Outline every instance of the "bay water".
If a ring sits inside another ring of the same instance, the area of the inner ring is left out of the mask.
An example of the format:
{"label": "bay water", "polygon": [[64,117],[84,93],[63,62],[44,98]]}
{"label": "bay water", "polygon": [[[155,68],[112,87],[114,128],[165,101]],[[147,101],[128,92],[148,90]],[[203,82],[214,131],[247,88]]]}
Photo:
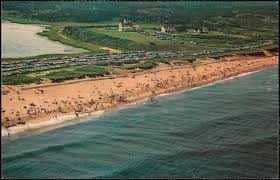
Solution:
{"label": "bay water", "polygon": [[46,30],[44,26],[40,25],[20,24],[16,23],[12,23],[8,21],[1,21],[1,58],[12,58],[25,57],[41,55],[48,54],[70,54],[75,53],[86,52],[88,51],[80,48],[76,48],[68,45],[65,45],[59,42],[50,40],[46,37],[40,36],[36,33]]}

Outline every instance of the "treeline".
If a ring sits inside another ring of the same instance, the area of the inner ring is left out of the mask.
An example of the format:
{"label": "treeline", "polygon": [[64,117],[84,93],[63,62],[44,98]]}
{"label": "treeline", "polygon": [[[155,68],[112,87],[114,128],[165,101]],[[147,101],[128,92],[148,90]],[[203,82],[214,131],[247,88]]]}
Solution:
{"label": "treeline", "polygon": [[[278,38],[278,7],[276,2],[193,2],[103,2],[77,2],[79,1],[69,2],[57,1],[53,2],[49,1],[48,2],[40,1],[39,2],[31,1],[19,2],[7,1],[2,2],[3,17],[7,16],[14,18],[28,20],[36,20],[50,22],[62,22],[67,21],[85,23],[110,21],[110,27],[123,19],[127,19],[131,21],[141,23],[153,23],[170,24],[174,26],[177,32],[186,32],[187,29],[200,29],[205,27],[210,31],[216,31],[228,34],[244,35],[250,37],[254,36],[260,39],[273,38]],[[86,30],[70,29],[65,29],[65,33],[79,39],[84,39],[88,42],[100,42],[99,45],[119,48],[128,47],[132,50],[143,50],[150,49],[157,50],[160,46],[143,46],[133,41],[111,37],[106,35],[92,32]]]}
{"label": "treeline", "polygon": [[68,21],[81,22],[93,22],[104,21],[119,20],[125,18],[135,21],[150,22],[160,22],[162,23],[167,22],[173,24],[200,23],[199,22],[205,19],[216,16],[230,17],[235,16],[234,11],[237,11],[247,13],[256,13],[262,15],[271,15],[276,17],[278,13],[277,2],[78,2],[80,1],[69,2],[57,1],[53,2],[47,1],[49,2],[40,1],[42,2],[28,1],[22,2],[4,1],[2,4],[2,9],[12,15],[20,17],[33,19],[50,22]]}

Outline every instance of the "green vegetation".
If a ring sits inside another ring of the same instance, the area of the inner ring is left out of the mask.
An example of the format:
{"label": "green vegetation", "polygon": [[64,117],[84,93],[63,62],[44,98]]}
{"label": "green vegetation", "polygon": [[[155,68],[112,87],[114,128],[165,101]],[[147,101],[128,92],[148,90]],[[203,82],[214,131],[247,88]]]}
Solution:
{"label": "green vegetation", "polygon": [[157,66],[157,63],[153,61],[145,61],[144,63],[140,63],[132,65],[127,65],[122,67],[125,69],[133,69],[137,68],[144,69],[144,70],[151,69]]}
{"label": "green vegetation", "polygon": [[68,80],[78,78],[83,78],[87,76],[90,77],[104,76],[105,75],[110,73],[105,69],[105,68],[93,66],[84,66],[86,67],[82,67],[76,68],[70,71],[69,70],[65,70],[50,72],[50,73],[46,75],[40,76],[41,78],[45,78],[49,79],[53,82],[63,82],[64,80]]}
{"label": "green vegetation", "polygon": [[[278,10],[276,2],[159,2],[155,3],[149,2],[123,2],[119,3],[111,2],[72,2],[68,3],[62,2],[2,2],[3,18],[14,22],[48,24],[48,31],[41,32],[40,35],[46,36],[52,40],[59,41],[65,44],[86,49],[92,52],[105,52],[101,47],[107,47],[125,51],[136,50],[169,51],[171,50],[192,52],[220,48],[225,48],[263,40],[272,40],[277,41],[278,37]],[[167,40],[162,40],[153,36],[140,34],[136,32],[121,32],[117,31],[117,26],[120,20],[125,18],[138,24],[147,32],[153,32],[159,29],[161,24],[166,22],[172,25],[176,28],[178,38],[181,38],[180,42],[174,43]],[[186,33],[188,29],[200,29],[203,27],[207,28],[209,33],[195,35]],[[196,43],[189,43],[192,41]]]}
{"label": "green vegetation", "polygon": [[85,41],[82,40],[84,39],[77,39],[79,38],[74,39],[70,37],[72,36],[67,36],[63,33],[64,31],[65,25],[53,25],[49,27],[46,28],[48,29],[44,31],[39,33],[38,34],[42,36],[45,36],[54,41],[58,41],[64,44],[65,44],[79,48],[81,48],[89,50],[89,51],[99,53],[106,52],[106,51],[101,49],[97,46],[93,44],[90,44]]}
{"label": "green vegetation", "polygon": [[151,69],[157,66],[157,65],[158,64],[153,61],[146,61],[145,63],[139,64],[136,66],[137,68],[144,69]]}
{"label": "green vegetation", "polygon": [[44,79],[48,79],[52,81],[53,82],[62,82],[66,80],[71,80],[77,78],[82,79],[80,78],[89,77],[95,77],[102,76],[110,74],[110,72],[106,69],[102,67],[94,66],[83,66],[85,67],[69,68],[65,68],[60,70],[50,71],[48,74],[36,76],[36,77],[28,75],[29,74],[21,75],[16,75],[5,77],[2,78],[2,83],[5,85],[17,85],[22,84],[39,83]]}
{"label": "green vegetation", "polygon": [[75,27],[73,27],[69,26],[71,27],[66,27],[64,28],[63,33],[72,38],[86,42],[91,44],[95,44],[99,46],[112,47],[116,48],[120,47],[125,48],[133,47],[137,44],[132,41],[124,39],[118,38],[113,37],[99,33],[87,30],[83,28]]}
{"label": "green vegetation", "polygon": [[[116,28],[90,28],[89,30],[93,31],[94,32],[99,33],[115,38],[124,39],[139,43],[146,43],[152,41],[160,42],[164,42],[165,41],[158,40],[156,37],[152,36],[148,36],[141,34],[140,34],[136,32],[127,32],[117,31],[119,30],[115,27]],[[161,25],[157,26],[160,27],[160,26]],[[142,27],[142,24],[141,25]]]}
{"label": "green vegetation", "polygon": [[[97,28],[79,27],[69,26],[64,28],[63,32],[66,36],[76,40],[86,42],[89,44],[93,44],[100,47],[108,47],[118,49],[125,51],[149,50],[156,51],[184,50],[193,51],[202,50],[202,47],[194,45],[190,43],[180,44],[171,43],[171,41],[161,40],[153,36],[149,35],[142,35],[136,32],[121,32],[116,29],[108,28]],[[153,44],[149,43],[153,41]]]}
{"label": "green vegetation", "polygon": [[78,56],[84,54],[88,54],[86,53],[77,53],[75,54],[48,54],[35,56],[27,57],[11,58],[1,58],[1,60],[2,62],[15,61],[23,60],[38,59],[50,58],[63,57],[68,56],[66,57]]}
{"label": "green vegetation", "polygon": [[[194,24],[198,25],[199,21],[214,17],[234,17],[238,13],[242,14],[239,18],[247,22],[246,19],[253,13],[257,14],[256,18],[270,14],[277,16],[277,2],[221,2],[196,2],[143,2],[139,3],[131,2],[122,2],[118,3],[112,2],[71,2],[67,3],[63,2],[11,2],[3,2],[2,5],[3,10],[8,11],[10,16],[15,16],[23,19],[50,22],[81,22],[86,23],[104,21],[118,20],[121,18],[126,18],[134,21],[157,22],[169,21],[175,24],[184,24],[185,26]],[[20,11],[20,15],[16,13]],[[219,25],[223,25],[221,22]]]}
{"label": "green vegetation", "polygon": [[7,85],[17,85],[22,84],[39,83],[41,80],[41,78],[34,77],[30,77],[25,75],[15,75],[17,76],[3,77],[2,78],[2,84]]}
{"label": "green vegetation", "polygon": [[157,62],[164,63],[164,64],[168,64],[169,65],[170,64],[170,60],[162,59],[158,60],[157,61]]}

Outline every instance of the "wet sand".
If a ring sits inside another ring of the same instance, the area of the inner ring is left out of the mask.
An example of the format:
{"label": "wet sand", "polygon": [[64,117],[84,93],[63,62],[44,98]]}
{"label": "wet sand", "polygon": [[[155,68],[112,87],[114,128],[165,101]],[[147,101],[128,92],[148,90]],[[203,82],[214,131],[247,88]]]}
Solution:
{"label": "wet sand", "polygon": [[163,66],[150,71],[146,71],[138,74],[129,73],[128,75],[117,77],[111,77],[73,81],[57,84],[47,83],[40,85],[10,86],[2,86],[2,89],[9,89],[10,93],[2,96],[2,107],[1,111],[2,129],[2,137],[10,134],[14,134],[21,131],[27,131],[33,129],[70,122],[75,119],[86,119],[93,117],[100,116],[103,112],[122,107],[125,105],[147,98],[155,104],[157,100],[154,97],[158,95],[197,87],[244,73],[278,66],[278,55],[266,57],[248,56],[237,56],[232,59],[224,58],[217,61],[203,61],[195,65],[171,66]]}

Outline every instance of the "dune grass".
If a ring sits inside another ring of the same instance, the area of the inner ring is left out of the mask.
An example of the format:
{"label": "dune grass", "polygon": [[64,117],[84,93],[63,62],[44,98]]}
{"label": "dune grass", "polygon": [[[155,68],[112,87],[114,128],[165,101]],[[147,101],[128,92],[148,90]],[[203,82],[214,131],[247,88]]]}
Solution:
{"label": "dune grass", "polygon": [[130,70],[128,69],[133,69],[137,68],[147,70],[147,69],[151,69],[157,66],[157,63],[153,61],[145,61],[144,63],[140,63],[132,65],[126,65],[121,68],[126,69]]}
{"label": "dune grass", "polygon": [[14,75],[16,76],[2,77],[2,84],[5,85],[12,85],[27,84],[34,83],[38,83],[43,79],[36,77],[31,77],[24,75]]}
{"label": "dune grass", "polygon": [[69,80],[77,78],[81,79],[82,78],[87,77],[85,76],[92,77],[103,76],[109,74],[109,70],[108,72],[104,67],[92,66],[85,66],[83,67],[75,68],[72,70],[64,70],[51,72],[48,74],[39,77],[41,78],[45,78],[49,79],[53,82],[62,82],[66,80]]}

